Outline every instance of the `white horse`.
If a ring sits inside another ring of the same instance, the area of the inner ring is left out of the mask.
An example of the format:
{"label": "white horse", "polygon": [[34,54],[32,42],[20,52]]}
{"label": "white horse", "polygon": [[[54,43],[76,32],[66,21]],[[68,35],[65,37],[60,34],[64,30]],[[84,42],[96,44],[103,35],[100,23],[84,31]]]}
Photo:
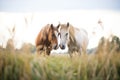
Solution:
{"label": "white horse", "polygon": [[86,50],[88,45],[89,39],[88,41],[88,36],[87,32],[83,29],[79,29],[72,26],[72,25],[68,23],[66,24],[60,24],[60,45],[59,45],[61,49],[65,49],[66,47],[66,43],[68,46],[68,50],[71,57],[72,57],[72,53],[75,51],[77,51],[80,55],[82,53],[86,53]]}

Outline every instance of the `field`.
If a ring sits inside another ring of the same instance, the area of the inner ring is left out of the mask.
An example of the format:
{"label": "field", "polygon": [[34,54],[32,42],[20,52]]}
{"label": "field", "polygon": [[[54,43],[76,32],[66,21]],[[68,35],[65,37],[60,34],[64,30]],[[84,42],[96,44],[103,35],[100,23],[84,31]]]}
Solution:
{"label": "field", "polygon": [[31,54],[19,53],[18,54],[9,52],[10,51],[5,50],[0,52],[0,80],[120,80],[120,63],[119,58],[120,60],[120,54],[118,53],[102,54],[91,54],[87,55],[75,56],[72,58],[68,57],[70,56],[66,54],[62,54],[56,55],[58,54],[47,56],[39,56],[35,54]]}
{"label": "field", "polygon": [[32,52],[34,51],[34,47],[29,47],[32,45],[24,44],[24,46],[19,50],[15,50],[13,45],[8,43],[6,49],[2,49],[4,48],[0,47],[0,80],[120,80],[120,40],[118,37],[114,36],[113,36],[111,41],[108,40],[110,39],[101,38],[100,42],[98,46],[95,51],[91,50],[90,52],[94,52],[95,53],[87,54],[83,54],[78,56],[77,54],[75,55],[71,58],[67,53],[65,54],[57,54],[55,53],[48,56],[39,55],[35,53],[31,53],[32,50]]}

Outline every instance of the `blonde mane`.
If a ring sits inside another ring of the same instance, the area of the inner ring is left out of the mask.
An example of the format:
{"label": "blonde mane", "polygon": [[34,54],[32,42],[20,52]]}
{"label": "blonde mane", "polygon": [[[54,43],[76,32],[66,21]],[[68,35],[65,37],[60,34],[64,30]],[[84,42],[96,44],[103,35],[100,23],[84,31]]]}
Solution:
{"label": "blonde mane", "polygon": [[72,42],[76,42],[75,39],[75,31],[73,26],[71,25],[69,25],[69,38]]}

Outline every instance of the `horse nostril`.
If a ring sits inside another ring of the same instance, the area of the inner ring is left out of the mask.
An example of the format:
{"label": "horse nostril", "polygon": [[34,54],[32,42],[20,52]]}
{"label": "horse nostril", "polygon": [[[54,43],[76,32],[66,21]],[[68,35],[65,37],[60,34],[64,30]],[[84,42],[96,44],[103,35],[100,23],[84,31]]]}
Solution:
{"label": "horse nostril", "polygon": [[65,47],[66,46],[62,45],[62,49],[65,49]]}
{"label": "horse nostril", "polygon": [[61,49],[65,49],[65,45],[59,45]]}

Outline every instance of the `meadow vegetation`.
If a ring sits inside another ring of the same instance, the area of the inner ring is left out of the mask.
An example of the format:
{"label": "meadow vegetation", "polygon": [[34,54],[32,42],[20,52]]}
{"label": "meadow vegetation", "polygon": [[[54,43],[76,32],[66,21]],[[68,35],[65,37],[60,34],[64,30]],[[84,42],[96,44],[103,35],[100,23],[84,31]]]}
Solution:
{"label": "meadow vegetation", "polygon": [[95,53],[88,54],[84,55],[78,56],[77,55],[70,58],[68,54],[52,54],[49,56],[42,56],[34,53],[34,54],[27,50],[31,49],[31,47],[27,48],[27,45],[19,51],[11,48],[8,45],[8,48],[4,49],[1,46],[0,49],[0,80],[120,80],[120,41],[118,37],[114,36],[111,37],[113,38],[107,39],[103,38],[101,39],[99,44]]}

